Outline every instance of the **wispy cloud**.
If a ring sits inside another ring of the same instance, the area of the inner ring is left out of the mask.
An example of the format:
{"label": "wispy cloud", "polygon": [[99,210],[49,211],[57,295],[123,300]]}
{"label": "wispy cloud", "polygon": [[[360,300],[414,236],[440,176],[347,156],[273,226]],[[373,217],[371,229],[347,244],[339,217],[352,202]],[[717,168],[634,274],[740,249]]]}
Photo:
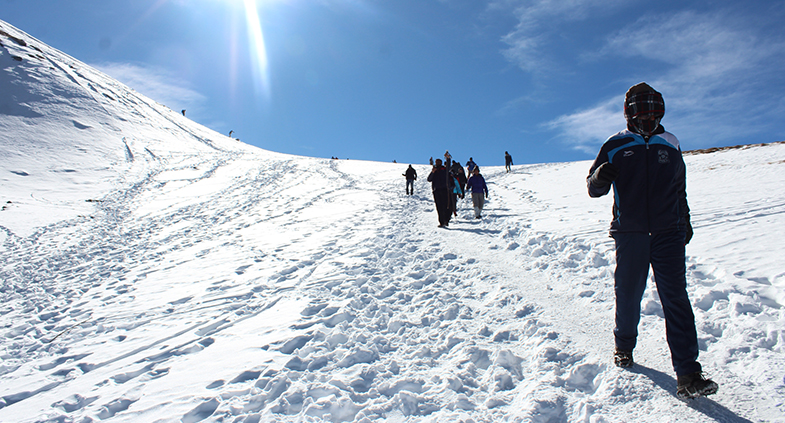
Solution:
{"label": "wispy cloud", "polygon": [[623,94],[598,104],[591,108],[567,115],[562,116],[544,124],[545,128],[557,131],[564,136],[559,138],[564,140],[576,150],[589,154],[595,154],[597,150],[597,144],[625,127],[622,108]]}
{"label": "wispy cloud", "polygon": [[[683,140],[690,139],[698,147],[735,139],[748,142],[744,137],[752,136],[762,128],[780,125],[785,108],[780,94],[785,86],[779,74],[785,61],[785,44],[781,38],[771,38],[732,14],[723,12],[705,13],[683,11],[668,15],[648,16],[608,36],[604,46],[597,53],[597,60],[612,60],[617,57],[663,63],[662,71],[654,74],[649,82],[665,95],[667,113],[663,123]],[[587,145],[599,143],[612,133],[596,123],[619,121],[621,111],[621,97],[614,100],[604,100],[588,109],[554,119],[546,125],[563,133],[570,133],[574,148],[585,149]],[[575,128],[583,128],[576,135]]]}
{"label": "wispy cloud", "polygon": [[622,0],[502,0],[494,0],[489,3],[489,10],[511,10],[518,22],[514,30],[502,37],[502,41],[509,46],[503,52],[504,56],[525,71],[535,74],[543,75],[553,71],[559,64],[551,52],[558,41],[561,33],[564,29],[563,25],[573,22],[589,20],[598,15],[604,15],[624,4]]}
{"label": "wispy cloud", "polygon": [[183,80],[172,73],[160,68],[151,67],[125,63],[103,63],[92,66],[150,98],[175,110],[186,109],[194,111],[200,110],[207,99],[204,95],[186,85]]}

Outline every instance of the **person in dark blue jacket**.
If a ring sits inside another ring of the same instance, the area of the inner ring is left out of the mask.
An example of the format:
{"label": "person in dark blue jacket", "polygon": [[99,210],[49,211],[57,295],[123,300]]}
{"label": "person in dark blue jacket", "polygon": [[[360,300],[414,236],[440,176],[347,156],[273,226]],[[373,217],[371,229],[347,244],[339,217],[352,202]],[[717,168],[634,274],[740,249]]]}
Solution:
{"label": "person in dark blue jacket", "polygon": [[471,177],[471,175],[473,175],[474,168],[478,166],[476,164],[473,160],[473,157],[469,157],[471,158],[467,161],[466,165],[469,177]]}
{"label": "person in dark blue jacket", "polygon": [[483,177],[480,173],[479,167],[475,166],[472,175],[467,182],[467,189],[471,189],[473,205],[476,219],[480,219],[485,199],[488,199],[488,189],[485,181]]}
{"label": "person in dark blue jacket", "polygon": [[667,340],[671,353],[672,363],[677,376],[677,395],[682,398],[692,398],[715,393],[719,387],[714,381],[704,378],[698,358],[698,342],[694,316],[686,289],[685,246],[693,236],[686,196],[686,173],[678,139],[659,124],[665,112],[663,96],[647,84],[642,82],[630,88],[625,96],[624,112],[627,123],[627,129],[612,136],[605,142],[591,168],[587,180],[590,197],[600,197],[614,190],[613,216],[610,232],[615,241],[616,253],[615,287],[616,307],[614,336],[616,347],[614,362],[618,367],[633,367],[632,352],[636,345],[637,329],[640,318],[640,305],[651,265],[665,319]]}

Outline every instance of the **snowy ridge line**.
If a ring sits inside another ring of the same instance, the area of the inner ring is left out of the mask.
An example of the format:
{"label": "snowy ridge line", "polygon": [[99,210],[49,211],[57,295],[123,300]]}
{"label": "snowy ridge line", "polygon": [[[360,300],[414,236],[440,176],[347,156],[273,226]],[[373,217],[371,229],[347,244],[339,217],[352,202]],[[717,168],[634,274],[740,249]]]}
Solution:
{"label": "snowy ridge line", "polygon": [[[105,101],[116,102],[123,98],[125,107],[137,108],[140,104],[146,107],[147,113],[135,113],[148,119],[155,118],[149,115],[149,111],[153,111],[159,116],[176,127],[182,134],[186,134],[209,147],[221,151],[231,151],[220,146],[209,139],[194,132],[192,128],[187,127],[178,121],[181,117],[180,114],[161,104],[139,94],[103,73],[82,63],[78,60],[57,50],[51,49],[43,43],[26,33],[16,30],[20,35],[12,39],[23,41],[16,46],[26,52],[31,59],[43,59],[59,70],[72,82],[93,99],[98,106],[110,117],[113,113],[106,108],[110,104]],[[98,86],[115,96],[113,96],[99,91]],[[27,49],[32,49],[43,55],[28,52]],[[118,91],[112,90],[112,85],[119,87]],[[164,111],[158,110],[162,107],[166,109]],[[182,117],[183,121],[191,122]],[[32,40],[26,43],[25,39]]]}
{"label": "snowy ridge line", "polygon": [[703,154],[707,154],[716,152],[732,150],[741,149],[746,149],[758,147],[764,147],[785,144],[785,141],[779,141],[775,142],[768,143],[750,144],[746,144],[724,147],[716,147],[704,149],[688,150],[683,152],[684,156]]}

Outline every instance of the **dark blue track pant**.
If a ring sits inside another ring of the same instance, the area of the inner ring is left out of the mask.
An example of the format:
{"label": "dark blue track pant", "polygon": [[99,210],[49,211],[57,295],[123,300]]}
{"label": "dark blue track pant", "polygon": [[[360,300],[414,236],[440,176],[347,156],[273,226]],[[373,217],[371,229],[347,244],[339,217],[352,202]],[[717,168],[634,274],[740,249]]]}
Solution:
{"label": "dark blue track pant", "polygon": [[657,289],[663,309],[666,326],[666,337],[671,353],[673,367],[677,375],[685,375],[701,370],[700,364],[696,361],[698,356],[698,344],[693,312],[686,290],[686,280],[685,249],[684,244],[685,232],[676,232],[651,235],[643,233],[612,233],[616,246],[616,265],[615,278],[616,311],[614,332],[616,347],[621,350],[632,351],[636,345],[637,329],[640,319],[642,298],[647,282],[649,266],[652,268]]}
{"label": "dark blue track pant", "polygon": [[410,195],[414,194],[413,193],[414,185],[414,180],[412,179],[407,179],[406,182],[406,193]]}

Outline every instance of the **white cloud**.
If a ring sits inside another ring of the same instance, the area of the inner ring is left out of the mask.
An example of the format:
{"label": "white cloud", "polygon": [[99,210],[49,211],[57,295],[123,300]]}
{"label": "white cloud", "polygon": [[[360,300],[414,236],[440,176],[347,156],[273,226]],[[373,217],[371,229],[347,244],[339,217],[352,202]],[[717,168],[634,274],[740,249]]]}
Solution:
{"label": "white cloud", "polygon": [[186,109],[195,111],[201,109],[206,100],[205,96],[186,86],[182,79],[164,69],[124,63],[103,63],[92,66],[128,86],[150,98],[175,110]]}
{"label": "white cloud", "polygon": [[[780,98],[784,86],[779,73],[785,58],[785,43],[779,39],[768,38],[738,17],[723,12],[705,13],[684,11],[669,15],[649,16],[631,24],[608,37],[604,47],[597,52],[595,59],[608,60],[620,56],[636,61],[665,64],[647,82],[663,93],[666,103],[666,114],[663,124],[683,140],[689,140],[695,148],[723,142],[752,142],[747,138],[764,129],[771,130],[773,125],[781,125],[785,107]],[[570,135],[571,143],[580,149],[603,140],[615,131],[607,131],[603,137],[599,132],[603,124],[621,119],[621,98],[609,102],[617,107],[609,107],[608,99],[585,110],[557,118],[548,123],[548,127]]]}
{"label": "white cloud", "polygon": [[603,15],[626,3],[619,0],[495,0],[489,4],[489,10],[511,10],[518,22],[515,29],[508,34],[502,37],[502,41],[509,46],[503,53],[505,57],[525,71],[536,74],[544,74],[553,70],[555,63],[550,52],[560,36],[566,23],[592,19],[596,15]]}
{"label": "white cloud", "polygon": [[557,118],[543,125],[545,127],[562,133],[562,138],[575,149],[590,154],[596,154],[597,144],[602,142],[612,135],[625,127],[622,108],[624,94],[605,101],[596,105],[591,108]]}

